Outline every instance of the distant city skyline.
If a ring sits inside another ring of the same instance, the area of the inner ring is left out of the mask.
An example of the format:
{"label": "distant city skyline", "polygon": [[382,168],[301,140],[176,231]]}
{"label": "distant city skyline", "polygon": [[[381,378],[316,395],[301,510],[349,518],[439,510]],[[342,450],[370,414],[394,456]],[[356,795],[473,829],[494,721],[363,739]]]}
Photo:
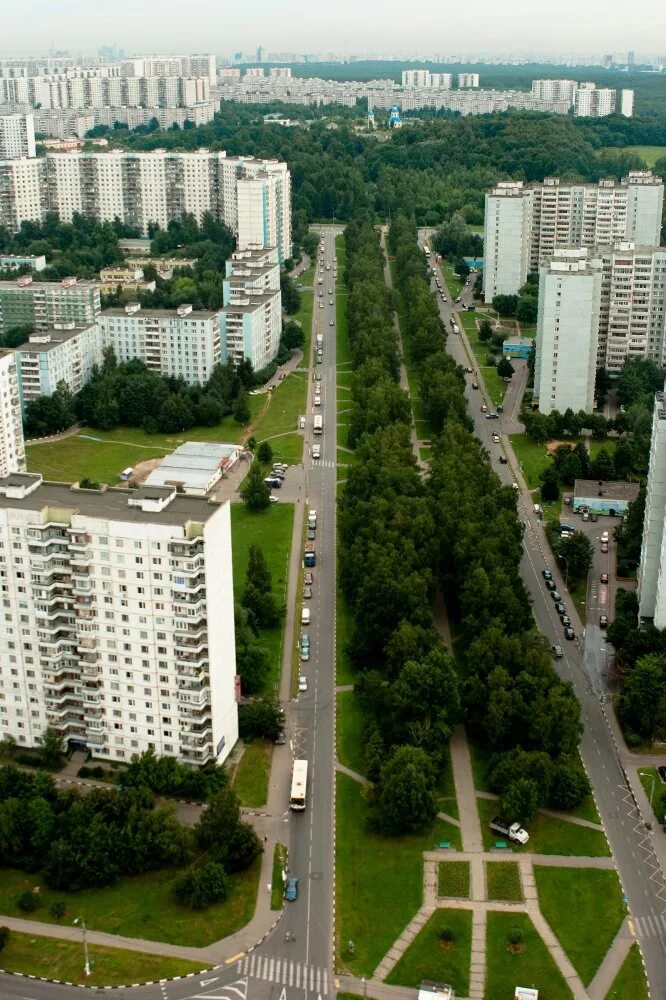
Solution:
{"label": "distant city skyline", "polygon": [[[301,3],[286,0],[278,7],[266,0],[256,0],[251,8],[236,8],[208,0],[198,0],[194,18],[185,18],[182,2],[163,0],[158,11],[143,0],[119,0],[110,8],[92,6],[85,0],[24,0],[18,16],[4,19],[0,57],[45,54],[50,50],[95,54],[100,47],[116,45],[128,54],[142,52],[209,51],[221,56],[240,51],[252,56],[260,45],[266,52],[353,53],[401,54],[402,58],[415,58],[436,52],[509,56],[515,53],[569,56],[589,53],[634,51],[637,63],[642,53],[661,54],[655,48],[655,39],[666,38],[666,7],[661,0],[645,0],[638,17],[629,18],[618,0],[608,0],[601,11],[598,4],[581,5],[577,0],[564,0],[542,17],[527,0],[504,0],[500,18],[493,0],[479,0],[473,5],[444,10],[440,3],[429,0],[406,11],[396,5],[370,0],[360,7],[355,0],[339,0],[334,8],[311,6],[305,20]],[[548,30],[544,37],[535,36],[535,23],[547,21]]]}

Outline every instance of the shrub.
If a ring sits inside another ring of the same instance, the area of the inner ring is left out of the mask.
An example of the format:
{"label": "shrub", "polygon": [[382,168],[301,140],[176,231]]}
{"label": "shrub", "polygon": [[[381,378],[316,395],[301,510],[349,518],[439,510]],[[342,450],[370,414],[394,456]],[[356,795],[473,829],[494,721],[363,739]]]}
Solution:
{"label": "shrub", "polygon": [[223,866],[217,862],[209,861],[198,867],[188,868],[177,876],[173,883],[172,890],[176,901],[192,909],[204,909],[214,903],[223,900],[228,896],[231,886],[230,880]]}
{"label": "shrub", "polygon": [[453,930],[448,926],[443,926],[440,930],[438,935],[440,940],[446,943],[450,943],[454,941],[455,937]]}
{"label": "shrub", "polygon": [[524,933],[521,927],[513,927],[510,931],[507,937],[508,944],[512,946],[518,946],[524,944]]}
{"label": "shrub", "polygon": [[10,936],[10,929],[6,926],[0,926],[0,951],[2,951]]}
{"label": "shrub", "polygon": [[60,900],[56,900],[51,904],[50,909],[50,913],[54,918],[59,919],[63,918],[66,912],[66,905],[64,901]]}
{"label": "shrub", "polygon": [[22,912],[29,913],[35,912],[41,906],[41,900],[38,894],[26,888],[21,894],[16,901],[17,906]]}

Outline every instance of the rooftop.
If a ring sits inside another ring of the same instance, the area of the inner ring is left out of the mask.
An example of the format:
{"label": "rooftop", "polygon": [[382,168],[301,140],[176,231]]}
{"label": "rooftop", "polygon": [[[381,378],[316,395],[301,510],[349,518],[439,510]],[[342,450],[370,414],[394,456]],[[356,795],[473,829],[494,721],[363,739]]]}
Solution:
{"label": "rooftop", "polygon": [[90,324],[84,327],[54,328],[30,335],[29,340],[20,345],[16,349],[17,354],[43,354],[53,350],[87,330],[91,329],[96,324]]}
{"label": "rooftop", "polygon": [[160,309],[144,308],[132,310],[128,312],[125,307],[114,307],[105,309],[101,313],[101,318],[114,316],[115,317],[130,317],[134,320],[149,320],[152,318],[164,318],[190,320],[200,320],[213,319],[218,315],[218,311],[214,310],[192,310],[183,314],[179,314],[178,309]]}
{"label": "rooftop", "polygon": [[576,480],[574,486],[574,497],[579,498],[585,498],[600,497],[611,500],[630,502],[636,499],[640,490],[639,483],[617,482],[610,482],[591,480]]}

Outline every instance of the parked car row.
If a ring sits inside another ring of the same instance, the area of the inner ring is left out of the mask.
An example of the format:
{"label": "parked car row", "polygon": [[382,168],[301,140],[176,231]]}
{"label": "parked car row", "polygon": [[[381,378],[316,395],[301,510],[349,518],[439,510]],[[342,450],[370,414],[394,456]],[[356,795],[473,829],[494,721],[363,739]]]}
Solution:
{"label": "parked car row", "polygon": [[[560,620],[564,630],[564,635],[567,640],[573,640],[575,636],[570,617],[568,616],[566,607],[562,600],[561,596],[557,589],[550,570],[544,569],[542,572],[546,587],[550,593],[555,603],[555,609],[560,617]],[[562,656],[561,647],[553,645],[553,654],[557,657]]]}

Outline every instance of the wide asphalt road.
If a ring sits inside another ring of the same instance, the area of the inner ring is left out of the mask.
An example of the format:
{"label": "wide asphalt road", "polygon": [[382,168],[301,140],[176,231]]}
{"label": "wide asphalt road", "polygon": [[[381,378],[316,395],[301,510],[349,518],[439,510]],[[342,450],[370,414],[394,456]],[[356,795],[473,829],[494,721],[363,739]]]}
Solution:
{"label": "wide asphalt road", "polygon": [[[605,666],[605,642],[596,623],[590,625],[589,652],[586,657],[586,639],[579,633],[575,642],[566,642],[553,602],[543,583],[542,570],[548,567],[558,576],[542,527],[533,513],[533,498],[527,489],[518,492],[518,510],[525,527],[521,573],[533,603],[533,611],[538,628],[550,641],[564,647],[564,657],[554,662],[560,676],[572,683],[580,703],[584,730],[580,749],[614,858],[642,952],[653,997],[666,997],[666,884],[652,847],[651,838],[666,836],[659,828],[648,833],[634,800],[606,714],[609,709],[600,686]],[[500,421],[486,419],[480,409],[482,386],[475,361],[467,356],[462,337],[451,334],[451,318],[463,329],[456,311],[472,301],[474,279],[481,278],[477,274],[462,293],[461,303],[444,302],[437,294],[441,315],[448,331],[447,350],[460,365],[474,367],[474,373],[467,376],[466,396],[477,436],[489,451],[493,468],[504,483],[512,484],[518,464],[508,439],[503,434],[501,446],[492,442],[492,433],[499,431]],[[593,542],[610,519],[590,525]],[[598,615],[602,596],[595,588],[591,613]],[[594,572],[611,569],[596,555]],[[509,465],[499,464],[501,449],[509,459]],[[480,390],[471,389],[472,380],[479,382]],[[590,675],[585,671],[586,659]]]}

